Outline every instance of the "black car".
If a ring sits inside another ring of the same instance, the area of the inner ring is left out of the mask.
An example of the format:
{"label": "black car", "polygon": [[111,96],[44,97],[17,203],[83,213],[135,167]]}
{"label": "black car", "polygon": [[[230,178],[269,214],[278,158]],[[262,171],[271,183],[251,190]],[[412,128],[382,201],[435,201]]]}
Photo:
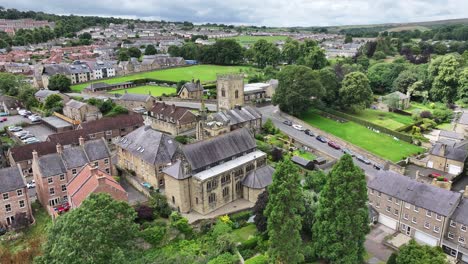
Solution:
{"label": "black car", "polygon": [[307,128],[304,132],[305,134],[313,137],[314,136],[315,136],[312,131],[311,131],[308,129]]}
{"label": "black car", "polygon": [[373,164],[373,168],[377,170],[382,170],[383,168],[383,166],[379,164]]}
{"label": "black car", "polygon": [[285,120],[284,122],[283,120],[283,124],[290,126],[292,126],[292,122],[288,120]]}
{"label": "black car", "polygon": [[328,140],[326,138],[319,135],[316,137],[317,140],[323,143],[327,143]]}

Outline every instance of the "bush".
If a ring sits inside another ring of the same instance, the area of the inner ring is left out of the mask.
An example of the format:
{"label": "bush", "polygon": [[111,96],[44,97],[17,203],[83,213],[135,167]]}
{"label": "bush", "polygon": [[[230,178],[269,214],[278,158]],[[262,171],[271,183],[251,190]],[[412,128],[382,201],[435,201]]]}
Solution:
{"label": "bush", "polygon": [[262,134],[255,134],[255,139],[256,139],[260,141],[264,141],[264,135]]}
{"label": "bush", "polygon": [[140,222],[146,221],[150,221],[154,220],[154,209],[146,205],[139,205],[135,210],[137,213],[137,221]]}
{"label": "bush", "polygon": [[147,242],[153,245],[153,246],[157,246],[160,245],[163,240],[165,235],[166,235],[166,226],[161,226],[155,225],[148,228],[147,228],[140,233],[142,238]]}
{"label": "bush", "polygon": [[245,264],[267,264],[268,262],[268,258],[266,256],[262,255],[257,255],[259,256],[256,256],[245,261]]}
{"label": "bush", "polygon": [[436,122],[440,123],[449,122],[453,115],[453,113],[451,110],[447,109],[436,109],[433,111],[433,115],[434,117]]}
{"label": "bush", "polygon": [[237,255],[234,255],[229,253],[225,253],[221,255],[220,255],[213,259],[208,262],[208,264],[234,264],[238,263],[239,260]]}
{"label": "bush", "polygon": [[182,144],[187,144],[188,142],[188,138],[187,136],[183,136],[179,135],[180,136],[176,136],[175,139],[178,142]]}
{"label": "bush", "polygon": [[423,111],[420,113],[420,117],[423,118],[432,118],[432,113],[429,111]]}
{"label": "bush", "polygon": [[168,218],[172,211],[167,202],[167,197],[158,192],[153,192],[151,197],[149,201],[149,205],[154,209],[154,213],[159,216],[161,217]]}
{"label": "bush", "polygon": [[191,236],[193,231],[191,226],[188,224],[188,220],[180,215],[178,212],[173,212],[170,216],[171,226],[175,228],[185,235],[190,237]]}
{"label": "bush", "polygon": [[240,227],[241,226],[242,226],[247,222],[251,215],[251,212],[249,211],[244,211],[242,212],[236,213],[231,215],[230,217],[232,221],[238,223]]}
{"label": "bush", "polygon": [[255,249],[257,247],[259,239],[257,236],[255,236],[241,243],[241,246],[240,244],[239,249],[247,250],[248,249]]}

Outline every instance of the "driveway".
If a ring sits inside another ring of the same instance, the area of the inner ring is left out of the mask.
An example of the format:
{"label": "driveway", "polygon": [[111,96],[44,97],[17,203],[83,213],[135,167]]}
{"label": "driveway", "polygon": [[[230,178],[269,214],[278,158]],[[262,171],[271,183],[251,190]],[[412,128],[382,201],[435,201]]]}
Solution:
{"label": "driveway", "polygon": [[13,116],[6,116],[7,120],[7,121],[0,123],[0,128],[5,128],[9,126],[12,126],[17,125],[21,123],[29,123],[30,125],[31,121],[27,118],[23,117],[19,115],[15,115]]}
{"label": "driveway", "polygon": [[121,180],[120,184],[125,190],[128,194],[128,200],[129,204],[134,205],[138,204],[139,203],[143,203],[148,201],[148,198],[137,190],[126,181],[125,180]]}
{"label": "driveway", "polygon": [[[324,153],[334,158],[339,159],[343,154],[342,150],[337,150],[330,147],[325,143],[321,143],[313,137],[309,136],[304,133],[282,123],[285,119],[278,114],[278,108],[270,105],[262,108],[258,108],[262,115],[264,123],[267,119],[271,119],[275,126],[281,130],[281,131],[289,136],[299,140],[303,142],[307,143],[308,147],[315,149]],[[375,177],[377,170],[372,167],[374,166],[365,164],[353,158],[356,165],[363,169],[368,179]]]}
{"label": "driveway", "polygon": [[383,244],[385,237],[394,233],[395,231],[379,223],[372,228],[370,233],[366,236],[365,247],[367,251],[370,256],[368,263],[373,264],[381,263],[385,263],[393,252],[394,251]]}

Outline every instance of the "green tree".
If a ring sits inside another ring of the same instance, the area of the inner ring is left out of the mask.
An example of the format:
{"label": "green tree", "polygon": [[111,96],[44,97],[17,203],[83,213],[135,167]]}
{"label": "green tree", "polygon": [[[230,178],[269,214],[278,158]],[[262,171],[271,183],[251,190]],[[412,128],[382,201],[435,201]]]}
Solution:
{"label": "green tree", "polygon": [[347,109],[351,110],[355,112],[360,110],[364,110],[367,106],[368,108],[372,102],[373,93],[369,85],[369,81],[366,76],[366,75],[360,72],[353,72],[345,76],[344,80],[343,80],[341,89],[339,90],[339,94],[341,101],[342,106]]}
{"label": "green tree", "polygon": [[312,98],[321,98],[325,92],[320,82],[316,73],[308,67],[295,65],[290,65],[283,68],[278,74],[279,85],[273,97],[273,103],[279,106],[281,110],[296,116],[300,115],[308,109],[312,102]]}
{"label": "green tree", "polygon": [[49,82],[48,89],[52,90],[56,90],[62,92],[67,92],[71,91],[71,81],[66,75],[62,74],[54,74],[49,80]]}
{"label": "green tree", "polygon": [[329,67],[325,67],[327,68],[320,69],[318,72],[319,79],[324,89],[325,94],[324,95],[322,99],[326,104],[331,106],[335,104],[338,99],[338,95],[340,87],[340,83],[334,70],[335,69],[333,69]]}
{"label": "green tree", "polygon": [[320,193],[323,187],[326,183],[327,179],[328,176],[321,170],[315,170],[307,173],[305,177],[304,188],[308,190],[312,190],[317,193]]}
{"label": "green tree", "polygon": [[268,223],[267,227],[270,240],[270,246],[268,252],[272,263],[299,263],[304,260],[304,256],[301,251],[302,245],[302,240],[300,234],[302,228],[301,221],[301,214],[304,210],[304,204],[302,194],[302,190],[300,182],[300,178],[297,167],[289,160],[285,160],[277,165],[276,169],[273,176],[273,183],[268,187],[269,199],[265,212],[268,219]]}
{"label": "green tree", "polygon": [[280,58],[280,52],[278,48],[272,43],[271,43],[264,39],[260,39],[255,43],[251,49],[253,50],[253,59],[255,63],[257,63],[258,66],[262,68],[266,67],[268,65],[276,65],[278,62]]}
{"label": "green tree", "polygon": [[268,223],[267,217],[265,214],[265,209],[268,203],[268,191],[266,190],[259,195],[255,204],[253,208],[252,209],[252,215],[255,215],[254,222],[256,226],[258,231],[262,233],[266,231],[267,229],[267,221]]}
{"label": "green tree", "polygon": [[157,50],[156,50],[155,46],[150,44],[151,45],[146,46],[144,54],[147,55],[153,55],[157,54]]}
{"label": "green tree", "polygon": [[396,260],[396,264],[424,264],[428,263],[435,264],[448,264],[446,256],[442,249],[438,247],[431,247],[427,245],[420,245],[412,239],[409,243],[401,247],[397,255]]}
{"label": "green tree", "polygon": [[129,61],[130,57],[129,52],[128,54],[128,49],[120,49],[118,52],[118,60],[121,61]]}
{"label": "green tree", "polygon": [[430,92],[431,96],[434,101],[441,101],[445,103],[452,103],[456,97],[457,93],[458,83],[458,69],[460,64],[456,58],[452,55],[447,55],[442,58],[440,65],[436,71],[437,74],[435,75]]}
{"label": "green tree", "polygon": [[364,244],[366,235],[369,231],[366,182],[364,173],[359,167],[354,165],[351,156],[347,154],[342,157],[334,166],[328,176],[328,179],[320,194],[319,202],[315,215],[315,221],[313,227],[314,246],[318,256],[336,264],[350,264],[363,263],[365,252]]}
{"label": "green tree", "polygon": [[125,202],[113,200],[108,194],[93,194],[82,203],[80,207],[72,210],[64,215],[59,217],[49,230],[47,241],[44,248],[44,255],[38,258],[38,263],[128,263],[128,257],[131,253],[135,243],[134,239],[138,231],[138,228],[134,221],[136,214],[133,208]]}
{"label": "green tree", "polygon": [[410,69],[407,70],[403,71],[402,71],[394,81],[393,84],[394,89],[403,93],[406,93],[409,87],[419,80],[419,78],[418,74],[414,71]]}
{"label": "green tree", "polygon": [[300,45],[298,41],[290,38],[287,38],[282,50],[282,59],[289,64],[291,64],[295,63],[300,56]]}
{"label": "green tree", "polygon": [[90,33],[86,32],[82,34],[79,36],[80,39],[91,40],[92,37]]}
{"label": "green tree", "polygon": [[462,101],[464,104],[468,104],[468,68],[464,68],[462,72],[460,73],[459,82],[458,95],[458,99]]}
{"label": "green tree", "polygon": [[140,49],[136,47],[132,47],[128,49],[128,54],[130,57],[139,58],[141,57],[142,53]]}
{"label": "green tree", "polygon": [[328,65],[328,61],[327,61],[325,52],[324,51],[317,43],[317,42],[310,40],[306,40],[305,42],[301,44],[300,48],[302,56],[301,57],[298,61],[298,64],[304,65],[316,70],[320,69]]}
{"label": "green tree", "polygon": [[49,110],[51,112],[61,112],[63,108],[63,104],[62,99],[58,94],[52,94],[47,97],[44,103],[44,108],[45,110]]}
{"label": "green tree", "polygon": [[353,39],[351,35],[348,34],[345,36],[344,43],[352,43],[353,41]]}

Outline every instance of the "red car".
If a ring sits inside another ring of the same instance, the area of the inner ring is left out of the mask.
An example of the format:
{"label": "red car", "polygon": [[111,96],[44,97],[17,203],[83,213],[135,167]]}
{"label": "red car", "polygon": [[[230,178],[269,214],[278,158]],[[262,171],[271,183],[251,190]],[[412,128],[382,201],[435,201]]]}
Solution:
{"label": "red car", "polygon": [[71,207],[67,201],[66,203],[65,203],[61,205],[57,208],[58,213],[61,214],[61,213],[69,211]]}
{"label": "red car", "polygon": [[336,143],[332,141],[330,141],[329,140],[328,145],[333,148],[339,150],[337,149],[341,149],[341,147]]}
{"label": "red car", "polygon": [[443,175],[440,174],[435,172],[431,172],[428,176],[428,177],[433,178],[437,178]]}
{"label": "red car", "polygon": [[4,122],[8,120],[7,117],[4,117],[0,119],[0,122]]}

